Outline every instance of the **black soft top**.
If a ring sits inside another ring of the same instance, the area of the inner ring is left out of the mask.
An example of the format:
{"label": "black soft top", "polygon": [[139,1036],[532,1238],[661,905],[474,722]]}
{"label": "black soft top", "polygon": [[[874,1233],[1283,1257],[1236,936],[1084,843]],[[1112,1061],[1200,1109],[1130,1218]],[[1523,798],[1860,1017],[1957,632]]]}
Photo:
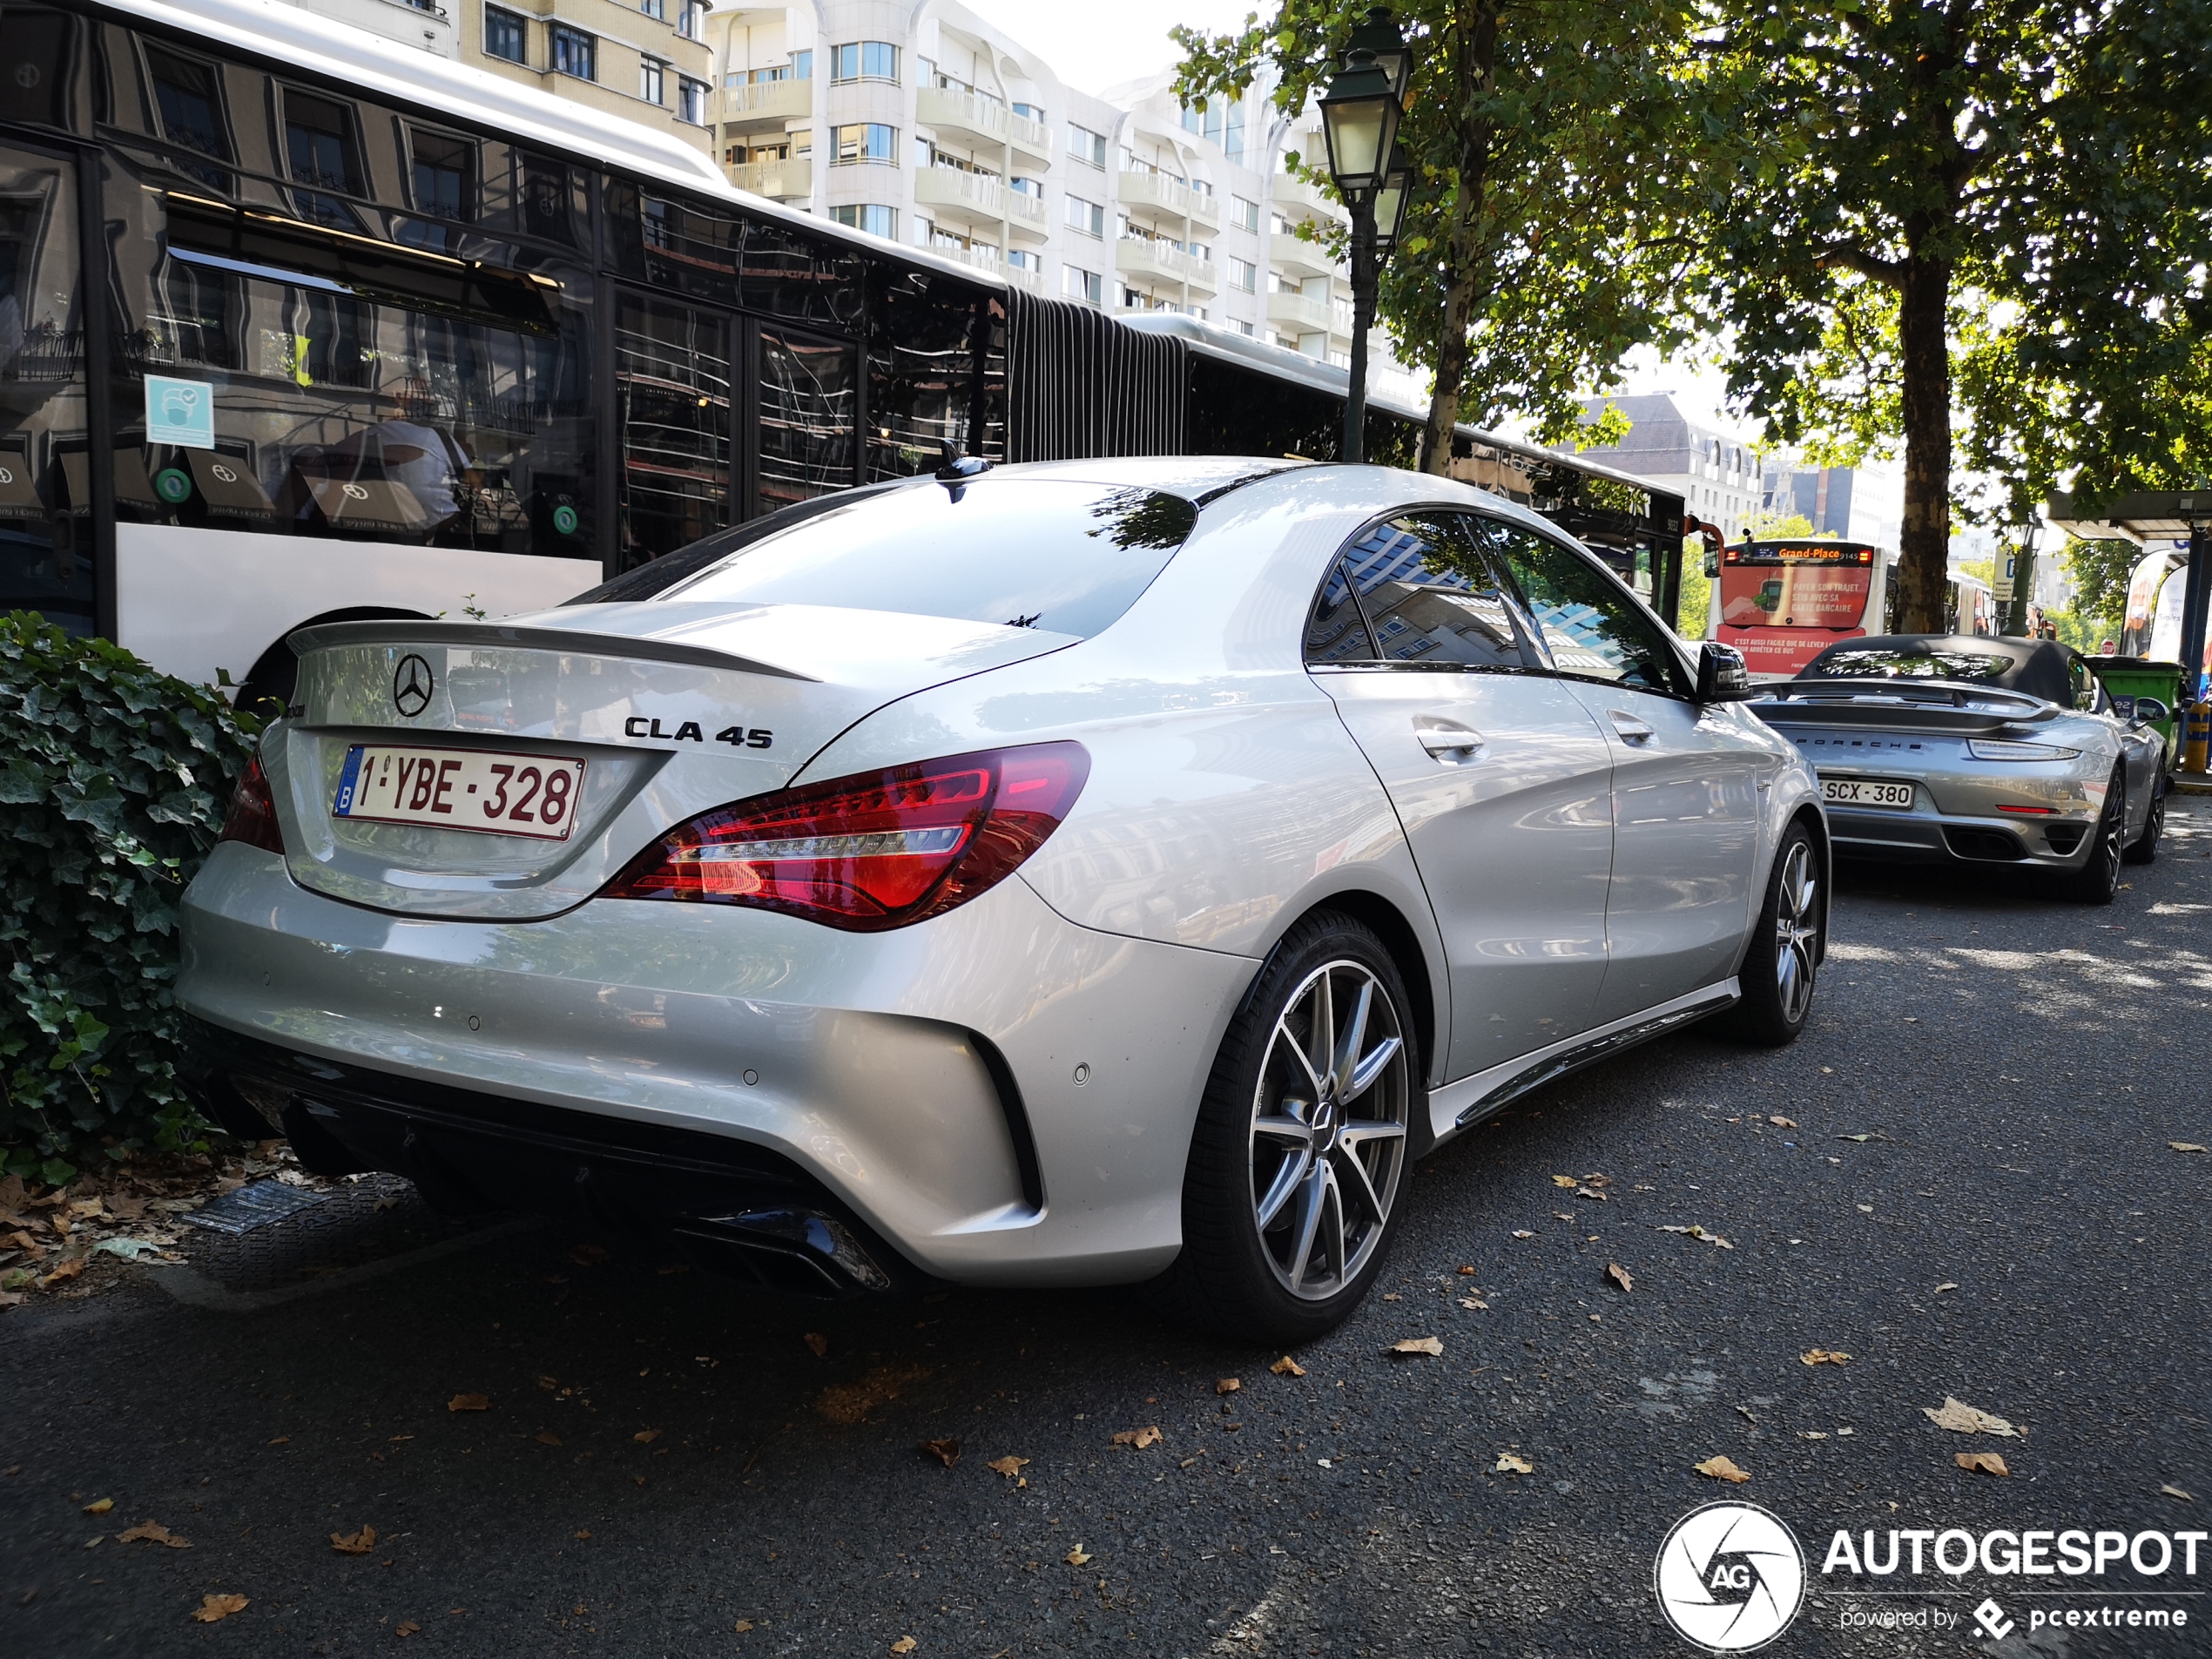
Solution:
{"label": "black soft top", "polygon": [[1795,678],[1799,680],[1868,678],[1939,682],[1958,685],[1986,685],[2017,692],[2067,707],[2074,700],[2070,650],[2059,641],[1974,636],[1897,635],[1859,637],[1840,641],[1823,650]]}

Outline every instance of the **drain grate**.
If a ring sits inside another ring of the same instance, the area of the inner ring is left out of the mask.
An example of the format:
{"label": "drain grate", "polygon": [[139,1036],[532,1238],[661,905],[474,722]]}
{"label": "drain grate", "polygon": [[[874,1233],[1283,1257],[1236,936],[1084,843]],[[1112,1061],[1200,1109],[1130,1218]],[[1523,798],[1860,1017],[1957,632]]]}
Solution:
{"label": "drain grate", "polygon": [[326,1193],[265,1179],[241,1188],[182,1218],[206,1233],[188,1251],[193,1268],[234,1292],[277,1289],[455,1239],[500,1219],[495,1216],[460,1222],[439,1216],[424,1203],[413,1184],[400,1177],[378,1173],[343,1183]]}

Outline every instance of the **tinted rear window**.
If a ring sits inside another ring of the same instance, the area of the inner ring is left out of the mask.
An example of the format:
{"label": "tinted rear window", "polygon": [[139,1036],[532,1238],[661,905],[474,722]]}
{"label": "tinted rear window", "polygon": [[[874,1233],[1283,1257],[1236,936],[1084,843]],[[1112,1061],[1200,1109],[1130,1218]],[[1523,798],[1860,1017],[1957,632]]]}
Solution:
{"label": "tinted rear window", "polygon": [[2017,665],[2009,655],[1954,651],[1912,652],[1879,649],[1831,647],[1819,655],[1798,676],[1804,678],[1847,678],[1942,680],[1954,682],[2001,682]]}
{"label": "tinted rear window", "polygon": [[1087,638],[1118,619],[1157,576],[1189,533],[1197,509],[1184,498],[1140,488],[1109,488],[1094,482],[985,477],[960,486],[901,489],[826,511],[742,549],[656,596],[668,601],[816,604],[892,611],[1025,627]]}

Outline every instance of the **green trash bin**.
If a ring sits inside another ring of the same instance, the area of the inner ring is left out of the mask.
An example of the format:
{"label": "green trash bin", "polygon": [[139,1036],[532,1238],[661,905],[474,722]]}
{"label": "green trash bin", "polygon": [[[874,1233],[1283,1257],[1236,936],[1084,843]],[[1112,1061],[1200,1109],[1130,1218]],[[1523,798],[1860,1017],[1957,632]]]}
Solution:
{"label": "green trash bin", "polygon": [[2180,664],[2129,657],[2087,655],[2084,658],[2110,696],[2115,698],[2148,696],[2161,700],[2172,712],[2170,718],[2155,724],[2165,743],[2168,770],[2171,771],[2178,760],[2177,735],[2182,711],[2180,705],[2182,671]]}

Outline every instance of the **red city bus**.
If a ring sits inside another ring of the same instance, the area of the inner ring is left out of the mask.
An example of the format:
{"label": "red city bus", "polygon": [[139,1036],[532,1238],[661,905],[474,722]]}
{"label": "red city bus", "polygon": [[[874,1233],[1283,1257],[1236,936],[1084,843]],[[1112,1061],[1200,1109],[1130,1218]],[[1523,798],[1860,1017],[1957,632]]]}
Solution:
{"label": "red city bus", "polygon": [[1839,638],[1865,636],[1879,629],[1890,559],[1873,545],[1825,537],[1750,540],[1723,548],[1713,590],[1711,631],[1714,637],[1741,651],[1754,676],[1792,676],[1822,649]]}

